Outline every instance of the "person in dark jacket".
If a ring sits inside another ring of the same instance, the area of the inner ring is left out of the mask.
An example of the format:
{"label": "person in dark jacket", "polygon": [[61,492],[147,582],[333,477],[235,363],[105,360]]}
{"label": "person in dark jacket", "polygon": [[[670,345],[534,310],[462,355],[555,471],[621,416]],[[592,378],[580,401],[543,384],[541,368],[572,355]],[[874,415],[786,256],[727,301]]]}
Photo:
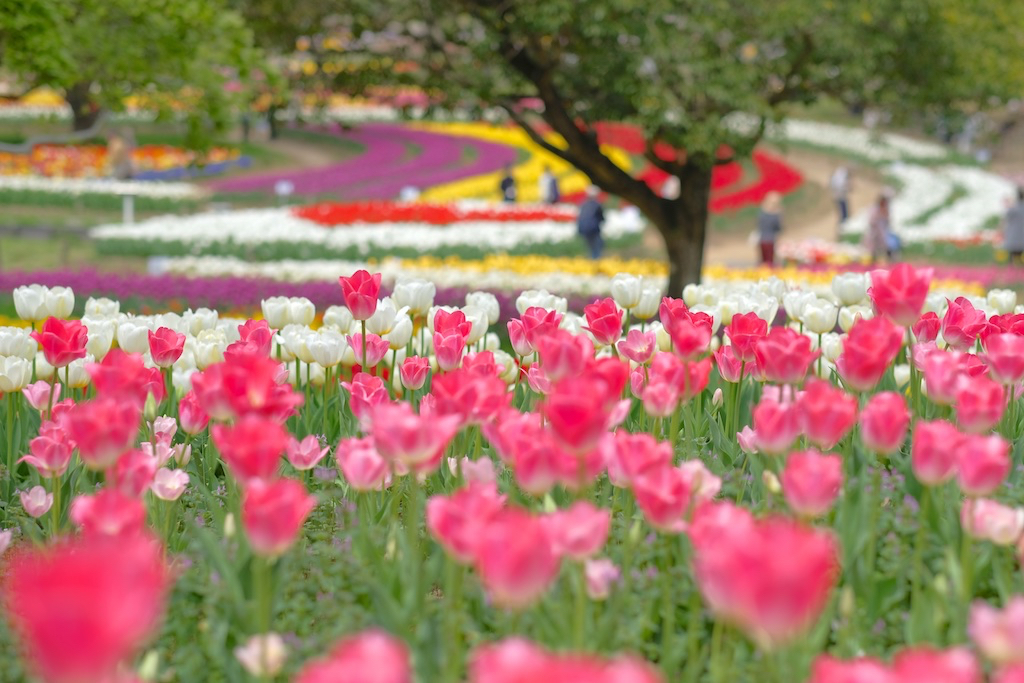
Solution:
{"label": "person in dark jacket", "polygon": [[587,197],[580,207],[578,219],[578,231],[588,246],[591,258],[595,260],[600,259],[604,245],[601,233],[601,228],[605,219],[602,205],[598,199],[599,191],[596,186],[591,186],[586,190]]}
{"label": "person in dark jacket", "polygon": [[516,182],[512,174],[512,166],[506,166],[504,170],[504,174],[500,182],[499,188],[502,195],[502,201],[509,203],[513,203],[517,200]]}

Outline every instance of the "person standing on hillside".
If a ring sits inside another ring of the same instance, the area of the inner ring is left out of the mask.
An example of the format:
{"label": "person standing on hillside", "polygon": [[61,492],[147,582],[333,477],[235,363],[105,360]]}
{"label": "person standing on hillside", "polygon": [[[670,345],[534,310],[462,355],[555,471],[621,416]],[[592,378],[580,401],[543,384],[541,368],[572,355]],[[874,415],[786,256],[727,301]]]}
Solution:
{"label": "person standing on hillside", "polygon": [[890,212],[890,199],[888,193],[884,192],[879,197],[870,216],[868,228],[864,235],[863,246],[868,251],[872,264],[877,263],[883,255],[889,255],[891,251],[891,240],[890,236],[892,232]]}
{"label": "person standing on hillside", "polygon": [[839,166],[832,175],[830,181],[830,189],[837,209],[838,217],[838,221],[840,229],[849,217],[849,196],[851,189],[851,174],[849,170],[846,166]]}
{"label": "person standing on hillside", "polygon": [[1005,214],[1004,223],[1003,248],[1008,252],[1010,265],[1021,265],[1024,261],[1024,187],[1018,187],[1016,203],[1012,204]]}
{"label": "person standing on hillside", "polygon": [[516,182],[512,174],[512,168],[510,165],[505,167],[503,176],[500,182],[499,187],[502,197],[502,201],[509,203],[513,203],[517,200]]}
{"label": "person standing on hillside", "polygon": [[560,192],[557,179],[551,171],[550,167],[545,166],[539,180],[539,195],[540,199],[543,203],[553,205],[558,203],[560,199]]}
{"label": "person standing on hillside", "polygon": [[578,233],[582,236],[588,247],[591,259],[600,260],[604,245],[601,233],[601,229],[605,219],[602,205],[599,200],[599,189],[592,185],[586,191],[586,198],[580,207],[578,218]]}
{"label": "person standing on hillside", "polygon": [[757,220],[757,234],[760,251],[761,265],[774,266],[775,256],[775,247],[778,236],[782,232],[781,211],[781,195],[777,192],[770,192],[765,195]]}

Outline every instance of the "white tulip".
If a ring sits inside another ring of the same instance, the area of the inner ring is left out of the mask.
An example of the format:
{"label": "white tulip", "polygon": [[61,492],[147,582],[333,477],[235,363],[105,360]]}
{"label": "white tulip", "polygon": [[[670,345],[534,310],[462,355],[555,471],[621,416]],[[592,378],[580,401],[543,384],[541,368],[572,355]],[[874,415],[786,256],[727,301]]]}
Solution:
{"label": "white tulip", "polygon": [[466,306],[473,306],[486,312],[488,319],[488,325],[494,325],[499,321],[501,314],[499,301],[495,295],[489,292],[483,291],[475,291],[467,293],[465,301]]}
{"label": "white tulip", "polygon": [[833,292],[843,306],[849,306],[861,303],[865,298],[867,294],[867,278],[866,274],[860,273],[842,273],[836,275],[832,282],[831,288]]}
{"label": "white tulip", "polygon": [[201,331],[196,337],[194,354],[197,368],[203,371],[211,365],[224,361],[224,352],[228,344],[224,331],[214,329]]}
{"label": "white tulip", "polygon": [[89,384],[91,379],[86,369],[86,365],[95,362],[95,359],[88,355],[86,357],[72,361],[66,368],[58,373],[60,380],[66,380],[67,387],[78,389],[85,388]]}
{"label": "white tulip", "polygon": [[335,327],[343,333],[348,331],[351,327],[354,319],[350,310],[344,306],[331,306],[326,309],[323,318],[323,325]]}
{"label": "white tulip", "polygon": [[484,350],[488,350],[493,352],[501,349],[501,341],[499,336],[493,332],[488,332],[484,338]]}
{"label": "white tulip", "polygon": [[281,329],[288,325],[292,322],[289,313],[289,298],[281,296],[274,296],[261,301],[261,308],[264,318],[270,327],[276,329]]}
{"label": "white tulip", "polygon": [[773,296],[762,293],[754,289],[750,294],[750,300],[751,312],[755,313],[758,317],[768,322],[769,325],[773,324],[778,314],[779,300]]}
{"label": "white tulip", "polygon": [[168,312],[154,317],[154,331],[162,326],[181,334],[191,333],[191,327],[190,322],[186,318],[179,314],[174,312]]}
{"label": "white tulip", "polygon": [[103,297],[99,298],[90,297],[85,303],[84,317],[99,319],[116,318],[120,312],[120,302],[116,300]]}
{"label": "white tulip", "polygon": [[285,363],[293,362],[296,359],[289,349],[284,336],[279,332],[273,336],[271,350],[271,357]]}
{"label": "white tulip", "polygon": [[861,305],[853,305],[844,307],[839,310],[838,319],[839,325],[843,332],[849,332],[856,322],[861,319],[867,320],[874,317],[873,309],[867,306]]}
{"label": "white tulip", "polygon": [[57,318],[65,319],[70,316],[74,308],[75,299],[73,290],[66,287],[56,286],[48,289],[44,294],[45,306],[50,315]]}
{"label": "white tulip", "polygon": [[938,292],[930,292],[926,297],[923,312],[935,312],[940,318],[944,316],[948,306],[948,301],[946,295]]}
{"label": "white tulip", "polygon": [[518,373],[518,367],[514,359],[504,351],[497,350],[492,352],[496,363],[501,367],[501,371],[499,375],[506,384],[513,384],[516,380]]}
{"label": "white tulip", "polygon": [[31,362],[21,357],[5,356],[0,359],[0,393],[10,393],[19,391],[30,383],[32,375],[32,367]]}
{"label": "white tulip", "polygon": [[718,351],[721,346],[721,338],[718,336],[713,336],[710,341],[709,350],[713,353]]}
{"label": "white tulip", "polygon": [[823,334],[821,344],[822,356],[829,362],[834,363],[842,352],[843,344],[843,337],[837,333],[831,332]]}
{"label": "white tulip", "polygon": [[253,636],[243,645],[236,647],[234,651],[235,656],[245,670],[253,677],[270,679],[275,677],[281,670],[287,657],[288,651],[281,637],[276,632]]}
{"label": "white tulip", "polygon": [[656,342],[658,350],[664,352],[668,352],[672,347],[672,342],[670,336],[661,323],[657,321],[649,324],[647,329],[650,331],[654,331],[656,336]]}
{"label": "white tulip", "polygon": [[894,379],[898,388],[902,389],[904,387],[909,385],[910,379],[910,366],[907,364],[899,364],[894,366],[893,371],[894,375]]}
{"label": "white tulip", "polygon": [[309,326],[315,318],[316,311],[314,305],[308,298],[302,297],[293,297],[288,300],[288,318],[291,323]]}
{"label": "white tulip", "polygon": [[31,332],[28,328],[12,327],[0,327],[0,356],[14,356],[28,360],[32,360],[36,355],[38,348],[36,341],[30,336]]}
{"label": "white tulip", "polygon": [[564,314],[559,326],[560,328],[569,332],[574,335],[578,335],[584,332],[583,327],[585,323],[585,319],[581,316],[571,312],[569,312]]}
{"label": "white tulip", "polygon": [[1003,315],[1011,313],[1017,305],[1017,295],[1015,291],[1006,289],[993,289],[988,292],[986,300],[989,307],[995,310],[998,314]]}
{"label": "white tulip", "polygon": [[194,341],[190,346],[186,340],[186,345],[181,355],[174,363],[172,367],[177,370],[181,370],[196,369],[196,362],[194,348]]}
{"label": "white tulip", "polygon": [[791,320],[803,322],[803,313],[806,306],[817,299],[814,293],[802,290],[792,290],[784,294],[782,300],[783,306],[787,316]]}
{"label": "white tulip", "polygon": [[186,311],[183,317],[188,323],[189,331],[193,336],[204,330],[213,329],[218,325],[219,319],[219,315],[218,311],[203,307],[192,311]]}
{"label": "white tulip", "polygon": [[643,288],[643,283],[640,277],[626,273],[619,273],[612,278],[610,288],[612,297],[619,306],[626,310],[631,310],[639,304]]}
{"label": "white tulip", "polygon": [[815,334],[832,332],[837,324],[838,310],[832,303],[824,299],[816,298],[804,306],[802,316],[805,330]]}
{"label": "white tulip", "polygon": [[396,282],[393,290],[392,297],[399,308],[407,307],[411,316],[415,317],[425,315],[432,308],[436,294],[436,285],[432,282],[420,279],[403,279]]}
{"label": "white tulip", "polygon": [[315,362],[326,368],[333,367],[341,362],[347,342],[340,332],[332,328],[324,328],[315,333],[308,335],[306,343],[310,355]]}
{"label": "white tulip", "polygon": [[388,333],[383,337],[389,342],[389,347],[393,350],[404,348],[408,345],[412,337],[413,331],[413,325],[412,320],[407,314],[399,317]]}
{"label": "white tulip", "polygon": [[683,291],[682,298],[684,302],[688,307],[696,305],[703,297],[703,288],[701,285],[690,283],[685,286]]}
{"label": "white tulip", "polygon": [[835,364],[822,357],[812,365],[812,370],[818,378],[830,380],[835,369]]}
{"label": "white tulip", "polygon": [[640,320],[647,320],[653,317],[658,311],[662,297],[661,289],[657,287],[645,285],[641,291],[641,295],[637,304],[631,311],[633,317]]}
{"label": "white tulip", "polygon": [[745,311],[741,308],[741,297],[737,295],[728,295],[723,297],[719,300],[718,307],[721,318],[721,325],[727,326],[731,323],[733,318],[738,314]]}
{"label": "white tulip", "polygon": [[326,380],[326,374],[324,368],[317,363],[312,363],[308,364],[300,361],[298,365],[298,377],[296,374],[296,364],[293,362],[288,365],[289,371],[289,383],[295,386],[304,386],[308,384],[311,386],[322,386]]}
{"label": "white tulip", "polygon": [[312,332],[308,327],[293,324],[285,326],[280,333],[285,340],[285,344],[292,356],[307,364],[314,363],[315,359],[312,355],[308,345],[311,339],[316,333]]}
{"label": "white tulip", "polygon": [[[93,356],[97,361],[101,361],[112,347],[116,332],[116,326],[114,321],[110,319],[101,319],[83,318],[82,323],[87,327],[87,338],[86,347],[87,353]],[[147,335],[147,347],[148,345],[148,333]]]}
{"label": "white tulip", "polygon": [[145,353],[149,348],[149,343],[148,338],[150,327],[139,318],[127,320],[119,324],[117,328],[116,334],[118,345],[122,350],[131,353]]}
{"label": "white tulip", "polygon": [[787,283],[783,280],[777,277],[771,277],[760,280],[756,284],[756,289],[763,294],[780,301],[788,289]]}
{"label": "white tulip", "polygon": [[526,290],[521,293],[516,301],[516,307],[521,316],[531,307],[538,307],[548,310],[552,310],[561,313],[566,313],[568,306],[567,300],[563,297],[556,296],[550,293],[546,290]]}
{"label": "white tulip", "polygon": [[49,315],[45,297],[46,287],[36,284],[14,288],[12,293],[17,314],[21,319],[32,322],[39,322],[46,319]]}
{"label": "white tulip", "polygon": [[467,345],[472,346],[481,340],[487,332],[489,324],[488,323],[489,318],[487,312],[474,306],[467,306],[462,309],[467,319],[473,325],[467,339]]}
{"label": "white tulip", "polygon": [[392,330],[400,315],[407,315],[408,309],[404,308],[398,309],[391,298],[385,297],[378,302],[377,308],[373,315],[366,320],[366,327],[367,331],[382,337],[386,335]]}
{"label": "white tulip", "polygon": [[54,376],[55,368],[47,362],[43,353],[39,352],[35,360],[36,379],[50,381]]}

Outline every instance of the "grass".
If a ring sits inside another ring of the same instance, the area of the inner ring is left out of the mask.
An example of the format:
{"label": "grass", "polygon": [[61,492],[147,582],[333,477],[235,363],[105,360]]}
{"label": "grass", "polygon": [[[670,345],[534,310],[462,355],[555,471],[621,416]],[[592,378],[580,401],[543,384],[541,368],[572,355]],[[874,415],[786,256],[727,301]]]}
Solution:
{"label": "grass", "polygon": [[88,269],[117,272],[146,272],[146,258],[105,255],[97,252],[95,243],[80,234],[69,230],[60,232],[49,238],[9,236],[0,232],[0,269],[29,271],[40,270],[71,269],[77,270]]}

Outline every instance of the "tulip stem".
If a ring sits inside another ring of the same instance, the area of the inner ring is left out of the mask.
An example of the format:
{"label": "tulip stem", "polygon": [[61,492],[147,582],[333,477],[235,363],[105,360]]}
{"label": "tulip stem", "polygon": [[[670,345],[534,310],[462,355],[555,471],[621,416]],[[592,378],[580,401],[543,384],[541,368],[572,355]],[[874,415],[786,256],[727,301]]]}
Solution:
{"label": "tulip stem", "polygon": [[418,616],[420,603],[422,597],[419,537],[419,523],[420,489],[415,472],[410,472],[407,476],[409,484],[405,521],[407,536],[407,550],[411,590],[411,602],[416,608],[416,612]]}
{"label": "tulip stem", "polygon": [[874,573],[876,562],[876,554],[879,518],[884,500],[881,494],[882,476],[882,464],[877,459],[872,469],[871,492],[867,497],[870,513],[870,521],[868,531],[868,547],[865,555],[866,569],[864,576],[864,586],[870,586],[874,580]]}
{"label": "tulip stem", "polygon": [[15,392],[6,394],[5,399],[7,406],[6,435],[7,447],[7,458],[8,480],[6,495],[6,500],[11,502],[15,485],[15,472],[17,467],[14,448],[14,438],[13,431],[15,408]]}
{"label": "tulip stem", "polygon": [[258,627],[260,633],[266,634],[270,632],[272,606],[271,595],[271,564],[269,559],[261,557],[253,557],[252,572],[253,587],[257,613],[254,620]]}
{"label": "tulip stem", "polygon": [[361,330],[361,338],[362,354],[360,358],[360,365],[363,369],[365,373],[367,368],[365,368],[367,356],[366,355],[367,341],[366,320],[360,320]]}
{"label": "tulip stem", "polygon": [[460,669],[459,655],[461,651],[461,608],[462,586],[464,570],[450,555],[446,555],[446,596],[447,607],[445,614],[447,624],[445,638],[448,650],[445,660],[446,675],[443,680],[447,683],[453,683],[459,680]]}
{"label": "tulip stem", "polygon": [[48,400],[48,406],[46,416],[47,421],[52,418],[52,411],[54,400],[54,390],[57,377],[57,371],[55,367],[50,380],[50,390]]}
{"label": "tulip stem", "polygon": [[575,580],[574,601],[573,642],[573,648],[577,651],[583,651],[585,642],[586,604],[586,591],[585,564],[577,563],[572,567]]}
{"label": "tulip stem", "polygon": [[923,550],[926,539],[926,533],[931,501],[931,491],[930,487],[924,487],[921,494],[918,520],[919,520],[917,535],[914,548],[914,580],[912,586],[912,611],[916,608],[921,596],[921,588],[925,579],[926,570],[923,559]]}
{"label": "tulip stem", "polygon": [[52,518],[52,539],[56,539],[58,535],[59,531],[61,500],[61,481],[59,476],[55,475],[52,477],[53,503],[51,508]]}
{"label": "tulip stem", "polygon": [[665,546],[666,552],[664,558],[667,562],[663,567],[660,575],[662,591],[662,630],[660,664],[670,679],[674,677],[674,672],[670,671],[674,640],[676,606],[672,596],[672,580],[670,572],[675,561],[674,544],[676,537],[669,535],[665,535]]}

